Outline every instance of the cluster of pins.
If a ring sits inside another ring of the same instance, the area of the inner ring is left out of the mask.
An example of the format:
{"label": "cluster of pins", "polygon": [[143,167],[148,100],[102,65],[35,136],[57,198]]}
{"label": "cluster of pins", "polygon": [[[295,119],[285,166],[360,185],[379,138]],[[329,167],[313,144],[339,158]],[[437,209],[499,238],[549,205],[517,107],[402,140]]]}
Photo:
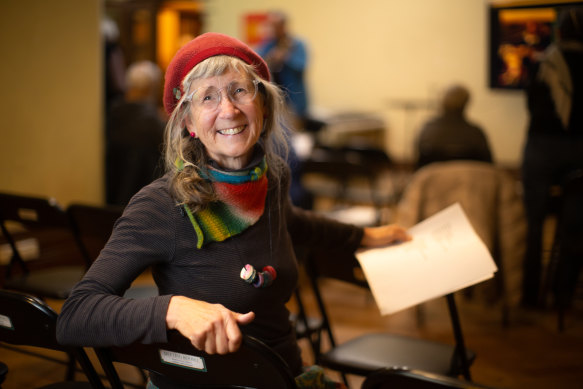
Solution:
{"label": "cluster of pins", "polygon": [[275,269],[271,266],[267,266],[263,267],[262,271],[257,271],[252,265],[248,264],[242,268],[240,275],[241,279],[257,288],[264,288],[270,286],[277,276]]}

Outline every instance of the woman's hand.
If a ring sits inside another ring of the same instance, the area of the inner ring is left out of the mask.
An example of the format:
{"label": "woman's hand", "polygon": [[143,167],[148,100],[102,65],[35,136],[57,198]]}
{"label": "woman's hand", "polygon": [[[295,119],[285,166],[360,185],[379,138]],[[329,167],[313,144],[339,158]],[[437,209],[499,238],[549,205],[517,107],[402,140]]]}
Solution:
{"label": "woman's hand", "polygon": [[256,315],[252,312],[242,314],[231,311],[219,304],[212,304],[182,296],[175,296],[171,298],[166,317],[167,329],[177,329],[183,336],[189,339],[196,348],[210,354],[224,354],[234,352],[241,346],[242,336],[239,326],[250,323]]}
{"label": "woman's hand", "polygon": [[376,227],[365,227],[363,237],[361,241],[361,246],[371,247],[387,245],[391,243],[407,241],[412,239],[405,228],[395,224]]}

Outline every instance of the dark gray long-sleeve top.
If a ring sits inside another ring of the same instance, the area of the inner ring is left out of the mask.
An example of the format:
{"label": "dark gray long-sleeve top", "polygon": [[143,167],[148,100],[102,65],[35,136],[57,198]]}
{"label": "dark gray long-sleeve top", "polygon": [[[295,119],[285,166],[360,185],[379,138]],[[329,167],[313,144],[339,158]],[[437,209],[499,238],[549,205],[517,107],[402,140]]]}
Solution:
{"label": "dark gray long-sleeve top", "polygon": [[[241,327],[243,332],[259,338],[279,352],[295,372],[299,372],[301,365],[300,353],[289,320],[289,313],[285,305],[296,286],[298,273],[293,244],[328,246],[353,252],[359,245],[363,232],[361,228],[337,223],[292,206],[287,196],[288,180],[284,180],[280,188],[270,184],[264,213],[257,223],[240,234],[218,243],[210,243],[197,250],[197,237],[188,216],[170,195],[168,187],[169,176],[164,176],[141,190],[131,201],[116,224],[108,242],[97,259],[66,301],[59,316],[57,330],[58,341],[67,345],[97,346],[126,345],[137,341],[145,343],[163,342],[167,341],[166,314],[170,299],[174,294],[214,303],[219,303],[231,310],[242,313],[254,310],[256,317],[252,323]],[[121,297],[134,279],[148,267],[152,268],[153,276],[159,290],[159,296],[142,299],[129,299]],[[260,270],[268,264],[277,270],[277,279],[268,288],[255,288],[240,279],[240,270],[247,263]]]}

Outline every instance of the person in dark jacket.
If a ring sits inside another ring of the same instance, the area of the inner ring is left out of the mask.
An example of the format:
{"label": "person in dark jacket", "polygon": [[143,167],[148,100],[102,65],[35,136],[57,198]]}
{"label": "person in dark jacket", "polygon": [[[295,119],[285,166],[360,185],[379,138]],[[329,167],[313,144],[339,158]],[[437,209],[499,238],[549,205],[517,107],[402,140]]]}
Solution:
{"label": "person in dark jacket", "polygon": [[563,11],[559,17],[558,41],[547,48],[543,58],[532,72],[534,76],[527,89],[527,98],[529,119],[527,138],[523,152],[522,175],[524,190],[524,200],[528,225],[526,257],[524,262],[523,295],[523,306],[528,307],[540,306],[540,290],[542,267],[542,237],[545,220],[551,210],[551,188],[560,186],[569,173],[583,168],[583,7],[573,7]]}
{"label": "person in dark jacket", "polygon": [[106,188],[106,203],[112,205],[126,206],[129,201],[141,188],[160,176],[163,171],[162,162],[163,141],[165,124],[165,119],[159,111],[157,100],[161,84],[162,74],[157,65],[149,61],[140,61],[130,65],[126,73],[126,90],[124,98],[113,103],[107,115],[106,128],[106,156],[105,160]]}
{"label": "person in dark jacket", "polygon": [[441,103],[441,114],[426,123],[422,129],[418,138],[416,147],[417,153],[417,168],[435,162],[454,160],[473,160],[487,162],[493,162],[492,155],[488,140],[483,130],[478,126],[468,121],[465,115],[465,110],[470,98],[470,94],[467,88],[461,85],[453,85],[446,90]]}

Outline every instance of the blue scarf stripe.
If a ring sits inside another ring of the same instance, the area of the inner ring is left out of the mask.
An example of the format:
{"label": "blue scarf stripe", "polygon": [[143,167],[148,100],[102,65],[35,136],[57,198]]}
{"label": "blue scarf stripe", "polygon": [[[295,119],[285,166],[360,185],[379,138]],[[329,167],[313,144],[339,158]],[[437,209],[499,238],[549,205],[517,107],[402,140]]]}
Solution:
{"label": "blue scarf stripe", "polygon": [[251,181],[256,181],[262,177],[265,172],[267,168],[267,164],[265,158],[263,158],[259,166],[247,171],[237,172],[226,172],[217,170],[210,168],[205,169],[205,171],[200,173],[202,177],[214,181],[232,184],[238,184],[245,183]]}

